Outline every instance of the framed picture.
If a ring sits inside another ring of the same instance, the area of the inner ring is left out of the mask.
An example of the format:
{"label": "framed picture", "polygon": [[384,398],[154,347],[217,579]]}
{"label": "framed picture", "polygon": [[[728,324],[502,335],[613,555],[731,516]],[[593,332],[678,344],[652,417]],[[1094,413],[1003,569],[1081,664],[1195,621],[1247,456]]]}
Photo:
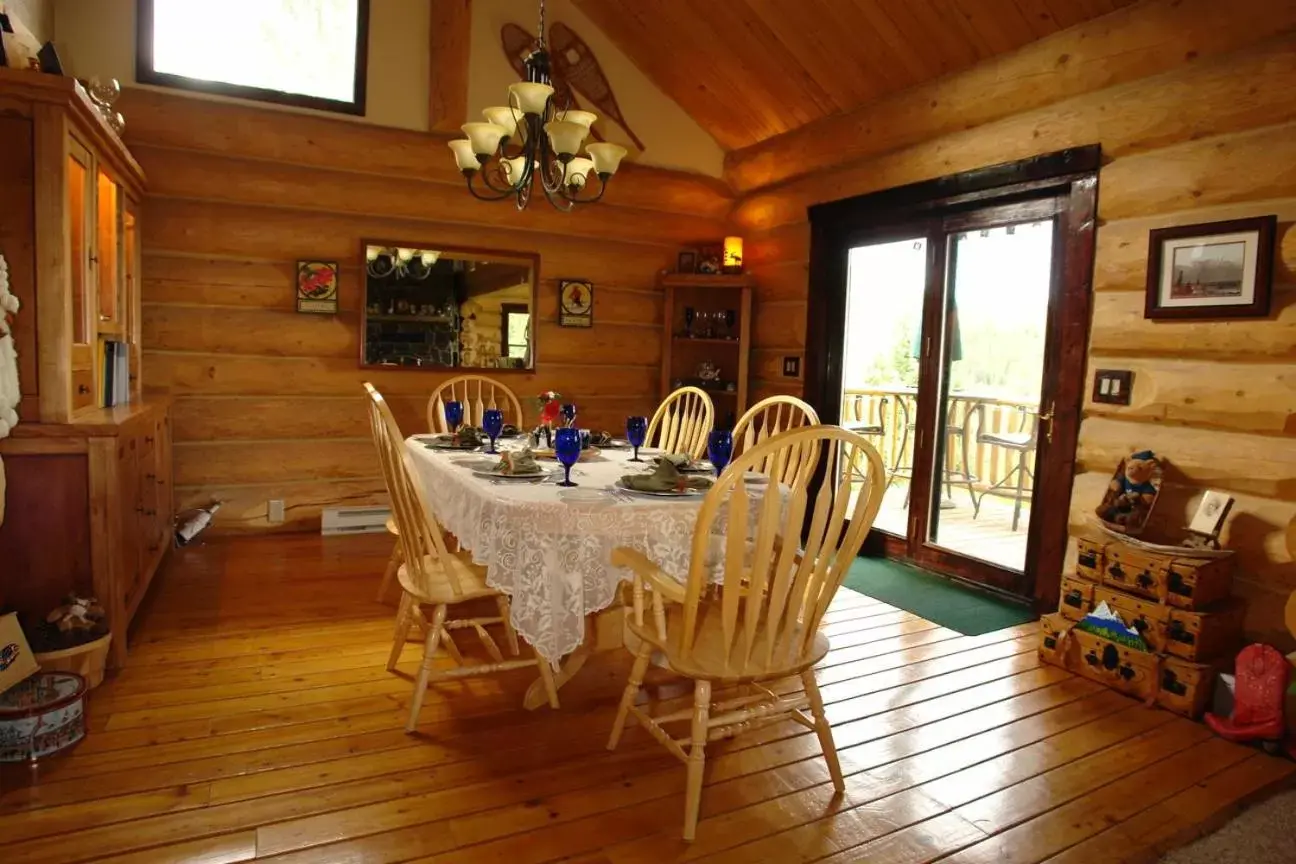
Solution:
{"label": "framed picture", "polygon": [[559,280],[559,325],[565,327],[592,327],[592,316],[594,297],[594,288],[591,282],[580,280]]}
{"label": "framed picture", "polygon": [[677,261],[677,273],[684,274],[691,274],[697,271],[698,256],[696,250],[684,250],[679,253]]}
{"label": "framed picture", "polygon": [[1277,217],[1271,216],[1157,229],[1150,232],[1145,317],[1151,319],[1206,319],[1268,316],[1270,309],[1272,270]]}
{"label": "framed picture", "polygon": [[337,262],[299,260],[297,264],[297,311],[302,313],[335,314],[338,309],[338,274],[339,268]]}
{"label": "framed picture", "polygon": [[1225,493],[1214,490],[1207,490],[1188,527],[1190,532],[1211,537],[1215,536],[1218,532],[1233,503],[1233,498]]}

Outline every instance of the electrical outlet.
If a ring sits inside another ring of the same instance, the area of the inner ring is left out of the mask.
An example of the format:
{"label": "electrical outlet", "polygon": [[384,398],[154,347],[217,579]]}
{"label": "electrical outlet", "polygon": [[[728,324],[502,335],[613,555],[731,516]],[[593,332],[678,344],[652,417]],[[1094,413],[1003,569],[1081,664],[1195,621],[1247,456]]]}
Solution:
{"label": "electrical outlet", "polygon": [[800,373],[800,356],[785,356],[783,359],[783,377],[799,377]]}
{"label": "electrical outlet", "polygon": [[1133,377],[1133,372],[1129,370],[1120,370],[1098,369],[1095,374],[1092,397],[1093,402],[1120,405],[1130,405]]}
{"label": "electrical outlet", "polygon": [[270,524],[282,524],[285,520],[285,503],[283,499],[269,499],[267,506],[267,519]]}

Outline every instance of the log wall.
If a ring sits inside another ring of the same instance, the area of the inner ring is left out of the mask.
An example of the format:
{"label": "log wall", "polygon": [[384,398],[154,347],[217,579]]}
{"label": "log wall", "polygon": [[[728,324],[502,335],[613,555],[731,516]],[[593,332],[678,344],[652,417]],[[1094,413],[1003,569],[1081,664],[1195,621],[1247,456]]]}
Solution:
{"label": "log wall", "polygon": [[[1210,0],[1158,0],[1137,5],[928,86],[905,113],[886,103],[817,124],[815,144],[795,160],[769,158],[797,141],[776,139],[730,155],[730,180],[749,191],[735,209],[734,222],[746,235],[747,263],[757,278],[753,399],[775,392],[801,393],[801,379],[781,378],[781,357],[804,352],[809,234],[806,206],[1073,146],[1101,143],[1104,151],[1088,368],[1129,368],[1135,372],[1132,406],[1085,405],[1072,500],[1073,530],[1082,525],[1121,455],[1149,446],[1172,461],[1158,518],[1175,527],[1185,524],[1203,487],[1227,490],[1237,498],[1223,539],[1240,554],[1239,591],[1251,601],[1250,634],[1290,644],[1282,619],[1282,606],[1296,586],[1296,243],[1296,63],[1296,1],[1244,0],[1222,6]],[[1267,321],[1155,323],[1142,318],[1148,235],[1152,228],[1273,213],[1279,218],[1273,311]],[[956,103],[959,123],[946,115]],[[756,188],[766,176],[779,183]]]}
{"label": "log wall", "polygon": [[[131,89],[122,98],[129,145],[149,176],[144,242],[144,377],[146,388],[174,396],[175,479],[178,508],[224,501],[215,526],[221,530],[317,530],[322,507],[375,503],[385,498],[367,426],[361,381],[371,380],[389,398],[406,433],[423,432],[425,400],[448,373],[404,370],[363,370],[358,367],[362,239],[397,240],[419,247],[474,247],[540,255],[537,319],[538,363],[534,373],[499,372],[525,403],[543,389],[556,389],[579,404],[582,420],[592,426],[619,427],[627,414],[648,414],[655,407],[662,343],[662,295],[655,274],[673,263],[679,247],[721,238],[731,200],[718,182],[663,170],[628,168],[614,180],[605,203],[571,214],[559,214],[539,200],[522,214],[509,204],[472,201],[445,145],[448,136],[403,131]],[[340,312],[334,316],[298,314],[294,307],[295,261],[309,257],[340,262]],[[595,326],[586,330],[557,327],[559,278],[587,278],[597,286]],[[285,498],[287,521],[274,527],[266,522],[266,501]]]}

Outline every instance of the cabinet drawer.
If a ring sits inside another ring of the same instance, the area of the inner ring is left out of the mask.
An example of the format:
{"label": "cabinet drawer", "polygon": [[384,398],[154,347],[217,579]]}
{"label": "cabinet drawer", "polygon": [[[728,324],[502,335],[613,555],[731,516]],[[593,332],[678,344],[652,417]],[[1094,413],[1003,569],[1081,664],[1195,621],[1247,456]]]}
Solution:
{"label": "cabinet drawer", "polygon": [[95,392],[93,371],[89,369],[73,370],[72,375],[72,410],[77,410],[95,405]]}

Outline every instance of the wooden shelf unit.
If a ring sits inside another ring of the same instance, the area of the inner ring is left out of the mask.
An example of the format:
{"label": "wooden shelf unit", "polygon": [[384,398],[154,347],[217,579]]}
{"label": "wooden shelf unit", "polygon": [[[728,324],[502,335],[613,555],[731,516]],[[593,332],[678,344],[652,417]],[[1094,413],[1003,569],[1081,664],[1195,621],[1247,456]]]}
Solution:
{"label": "wooden shelf unit", "polygon": [[[675,382],[681,380],[706,390],[716,404],[716,425],[718,429],[738,418],[747,407],[751,335],[753,279],[749,276],[663,273],[658,280],[665,293],[664,321],[669,337],[664,345],[661,374],[661,398],[676,388]],[[685,335],[685,308],[693,308],[697,313],[734,311],[738,338],[708,337],[698,338]],[[735,390],[697,384],[696,367],[707,360],[719,367],[722,382],[734,382]]]}
{"label": "wooden shelf unit", "polygon": [[[31,618],[42,617],[69,592],[96,596],[108,612],[113,639],[111,662],[120,666],[126,657],[127,629],[170,543],[173,510],[169,405],[164,401],[144,402],[140,370],[143,171],[73,78],[0,68],[0,249],[9,263],[11,289],[23,305],[13,322],[21,389],[20,423],[0,445],[8,482],[6,516],[0,527],[0,601]],[[106,339],[129,345],[128,402],[104,408],[105,370],[100,360]]]}

